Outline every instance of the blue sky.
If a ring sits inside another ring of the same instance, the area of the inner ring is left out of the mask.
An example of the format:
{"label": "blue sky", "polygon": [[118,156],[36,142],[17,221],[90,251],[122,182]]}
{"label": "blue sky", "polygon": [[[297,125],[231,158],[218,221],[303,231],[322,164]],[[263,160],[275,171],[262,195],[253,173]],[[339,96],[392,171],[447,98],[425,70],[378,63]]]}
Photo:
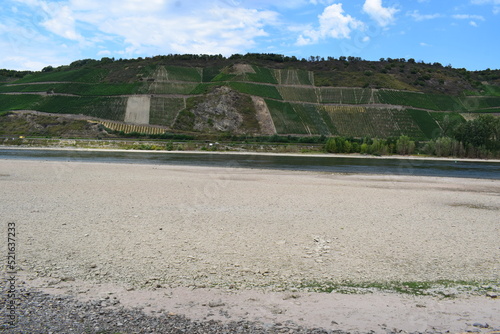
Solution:
{"label": "blue sky", "polygon": [[48,65],[56,66],[68,64],[77,59],[110,57],[119,58],[134,58],[173,53],[220,54],[227,56],[236,53],[275,53],[307,58],[312,55],[325,57],[354,56],[369,60],[384,58],[412,58],[471,70],[500,69],[500,0],[290,0],[284,1],[244,0],[48,0],[0,0],[2,9],[0,13],[0,68],[39,70]]}

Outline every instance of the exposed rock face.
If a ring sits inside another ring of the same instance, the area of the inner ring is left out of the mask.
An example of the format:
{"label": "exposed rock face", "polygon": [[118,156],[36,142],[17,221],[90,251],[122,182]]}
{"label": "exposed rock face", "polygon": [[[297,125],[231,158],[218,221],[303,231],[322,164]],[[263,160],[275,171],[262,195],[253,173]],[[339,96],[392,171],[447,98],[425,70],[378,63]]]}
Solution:
{"label": "exposed rock face", "polygon": [[204,132],[225,132],[239,134],[252,134],[261,132],[258,120],[257,122],[255,107],[251,97],[237,92],[226,86],[222,86],[216,88],[201,99],[190,109],[181,113],[175,125],[184,129],[189,126],[192,130]]}

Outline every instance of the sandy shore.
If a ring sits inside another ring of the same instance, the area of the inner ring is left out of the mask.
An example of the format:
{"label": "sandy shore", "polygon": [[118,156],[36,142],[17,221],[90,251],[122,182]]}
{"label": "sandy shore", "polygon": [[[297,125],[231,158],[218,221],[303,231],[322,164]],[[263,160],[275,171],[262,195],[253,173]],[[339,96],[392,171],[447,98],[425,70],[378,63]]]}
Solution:
{"label": "sandy shore", "polygon": [[[17,232],[17,255],[24,279],[29,285],[84,298],[110,293],[123,299],[122,304],[139,304],[157,311],[161,309],[198,318],[222,317],[228,311],[236,317],[269,322],[290,319],[300,323],[337,329],[382,330],[383,326],[395,326],[408,331],[438,326],[464,331],[469,322],[484,321],[495,327],[495,316],[500,311],[498,299],[482,296],[461,295],[456,289],[448,293],[460,296],[452,302],[432,298],[378,293],[361,296],[308,293],[307,287],[349,282],[353,283],[403,281],[481,281],[497,290],[500,277],[500,180],[485,180],[394,176],[343,175],[282,171],[168,166],[0,160],[0,212],[4,232],[8,222],[15,222]],[[389,312],[380,305],[404,305],[399,314],[396,307]],[[420,318],[411,320],[404,316],[409,312]],[[217,307],[226,309],[221,313],[212,311]],[[131,297],[133,293],[142,293],[142,297]],[[2,243],[2,255],[8,252]]]}

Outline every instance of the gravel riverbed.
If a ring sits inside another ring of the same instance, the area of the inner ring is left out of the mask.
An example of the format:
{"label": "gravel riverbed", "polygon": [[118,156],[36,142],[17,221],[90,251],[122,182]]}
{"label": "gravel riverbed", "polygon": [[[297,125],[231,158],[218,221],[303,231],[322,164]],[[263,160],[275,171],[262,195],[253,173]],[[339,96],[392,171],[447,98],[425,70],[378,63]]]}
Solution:
{"label": "gravel riverbed", "polygon": [[[62,162],[1,160],[0,167],[2,229],[6,232],[9,223],[15,225],[19,289],[24,289],[18,309],[18,333],[100,332],[139,333],[222,333],[229,332],[253,333],[392,332],[432,332],[493,331],[498,325],[499,304],[497,296],[500,277],[499,217],[500,209],[500,181],[383,175],[349,175],[226,168]],[[374,283],[390,285],[395,282],[448,282],[452,285],[435,288],[438,293],[427,296],[403,295],[372,291],[364,296],[313,292],[342,284],[352,287]],[[118,301],[117,305],[102,307],[109,299]],[[0,251],[7,255],[7,245],[2,243]],[[460,284],[471,285],[471,289],[461,290]]]}

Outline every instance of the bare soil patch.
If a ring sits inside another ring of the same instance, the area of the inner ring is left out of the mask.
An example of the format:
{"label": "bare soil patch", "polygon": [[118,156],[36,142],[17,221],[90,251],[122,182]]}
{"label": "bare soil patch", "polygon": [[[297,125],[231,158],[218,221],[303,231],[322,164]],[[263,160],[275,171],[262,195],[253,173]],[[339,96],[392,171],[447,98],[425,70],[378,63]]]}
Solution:
{"label": "bare soil patch", "polygon": [[132,96],[128,97],[126,109],[125,117],[124,121],[129,123],[140,124],[149,124],[150,110],[150,96]]}

